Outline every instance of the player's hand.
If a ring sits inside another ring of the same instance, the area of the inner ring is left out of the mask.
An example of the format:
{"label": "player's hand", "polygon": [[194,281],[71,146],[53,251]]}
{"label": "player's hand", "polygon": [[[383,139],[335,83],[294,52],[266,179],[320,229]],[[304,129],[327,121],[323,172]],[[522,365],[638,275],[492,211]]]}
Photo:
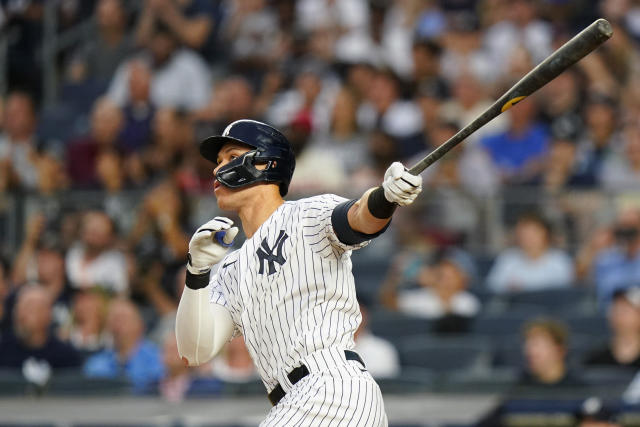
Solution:
{"label": "player's hand", "polygon": [[405,206],[411,204],[422,190],[422,177],[410,174],[400,162],[395,162],[386,170],[382,186],[385,197],[389,202],[395,203],[401,206]]}
{"label": "player's hand", "polygon": [[238,228],[233,226],[233,221],[224,217],[216,217],[200,227],[193,235],[189,243],[189,249],[187,269],[193,274],[201,274],[206,273],[210,270],[212,266],[220,262],[223,258],[238,232]]}

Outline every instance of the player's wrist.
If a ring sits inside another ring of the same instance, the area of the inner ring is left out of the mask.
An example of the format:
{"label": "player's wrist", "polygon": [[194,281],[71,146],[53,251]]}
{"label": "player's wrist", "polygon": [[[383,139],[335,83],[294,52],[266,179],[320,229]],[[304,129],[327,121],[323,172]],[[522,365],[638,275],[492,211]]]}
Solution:
{"label": "player's wrist", "polygon": [[199,274],[193,273],[190,269],[188,265],[187,267],[185,283],[186,287],[191,288],[189,289],[195,290],[202,289],[208,286],[210,278],[210,270]]}
{"label": "player's wrist", "polygon": [[367,201],[367,207],[370,213],[375,217],[381,219],[386,219],[391,217],[396,209],[397,205],[387,199],[384,188],[381,186],[373,190],[369,195]]}

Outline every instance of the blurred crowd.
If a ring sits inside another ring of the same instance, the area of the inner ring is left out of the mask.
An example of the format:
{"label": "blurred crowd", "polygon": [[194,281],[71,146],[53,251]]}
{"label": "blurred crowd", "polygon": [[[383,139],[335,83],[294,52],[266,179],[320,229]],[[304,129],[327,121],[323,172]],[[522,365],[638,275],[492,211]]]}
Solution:
{"label": "blurred crowd", "polygon": [[[196,372],[186,370],[177,355],[172,322],[183,284],[189,237],[198,225],[219,213],[212,195],[212,165],[198,154],[198,141],[242,117],[266,121],[283,130],[296,150],[297,163],[289,198],[329,191],[349,198],[379,183],[388,164],[399,159],[408,167],[452,136],[529,70],[597,17],[606,17],[613,24],[614,36],[595,52],[477,132],[424,172],[425,201],[402,211],[371,256],[388,259],[379,289],[372,290],[356,276],[366,306],[438,321],[438,332],[468,332],[471,320],[487,311],[486,294],[502,295],[579,287],[595,295],[594,315],[607,314],[611,327],[610,345],[583,358],[607,364],[640,368],[640,73],[640,1],[634,0],[167,0],[57,0],[0,1],[0,37],[5,37],[7,90],[0,99],[0,200],[15,199],[21,205],[19,220],[8,223],[5,203],[0,226],[18,228],[18,241],[2,238],[0,273],[0,366],[21,370],[32,383],[46,383],[52,369],[76,367],[89,377],[128,377],[138,392],[155,391],[176,400],[192,389],[211,387],[211,378],[234,382],[256,379],[241,338],[232,341],[224,354]],[[577,381],[564,364],[568,331],[557,319],[538,319],[524,327],[522,346],[526,361],[522,380],[551,384]],[[358,344],[385,377],[399,374],[402,354],[368,330],[365,316]],[[57,98],[52,102],[43,97],[43,44],[47,15],[67,42],[55,52]],[[511,198],[519,203],[494,203],[508,232],[498,236],[497,251],[480,251],[471,236],[489,239],[481,219],[489,215],[483,202]]]}

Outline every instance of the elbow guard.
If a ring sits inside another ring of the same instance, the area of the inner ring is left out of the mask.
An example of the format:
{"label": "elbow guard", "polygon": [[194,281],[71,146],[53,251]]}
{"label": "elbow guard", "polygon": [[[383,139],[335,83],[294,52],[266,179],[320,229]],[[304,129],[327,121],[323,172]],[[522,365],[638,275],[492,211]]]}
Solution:
{"label": "elbow guard", "polygon": [[231,337],[234,329],[234,325],[229,311],[224,307],[218,304],[210,304],[209,299],[209,293],[207,289],[190,289],[185,287],[178,308],[176,318],[176,334],[179,356],[189,366],[197,366],[207,362],[216,355]]}

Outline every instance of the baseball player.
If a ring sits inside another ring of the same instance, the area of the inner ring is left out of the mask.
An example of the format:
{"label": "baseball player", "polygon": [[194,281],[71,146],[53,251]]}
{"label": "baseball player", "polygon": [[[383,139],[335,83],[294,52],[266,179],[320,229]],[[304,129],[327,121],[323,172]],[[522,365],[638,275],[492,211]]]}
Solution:
{"label": "baseball player", "polygon": [[216,164],[214,171],[214,191],[219,208],[238,213],[247,239],[238,250],[227,252],[238,230],[228,218],[216,217],[199,228],[190,240],[186,284],[177,312],[176,331],[179,354],[190,367],[207,362],[235,335],[242,334],[273,406],[261,426],[385,426],[387,421],[380,389],[367,371],[365,363],[354,350],[353,335],[361,320],[351,268],[350,251],[364,246],[387,228],[395,207],[411,204],[422,189],[421,178],[408,173],[401,163],[393,163],[387,170],[381,187],[368,190],[356,201],[328,194],[292,201],[283,201],[295,168],[295,158],[288,141],[279,131],[261,122],[241,119],[230,124],[221,135],[207,138],[200,145],[201,154]]}

